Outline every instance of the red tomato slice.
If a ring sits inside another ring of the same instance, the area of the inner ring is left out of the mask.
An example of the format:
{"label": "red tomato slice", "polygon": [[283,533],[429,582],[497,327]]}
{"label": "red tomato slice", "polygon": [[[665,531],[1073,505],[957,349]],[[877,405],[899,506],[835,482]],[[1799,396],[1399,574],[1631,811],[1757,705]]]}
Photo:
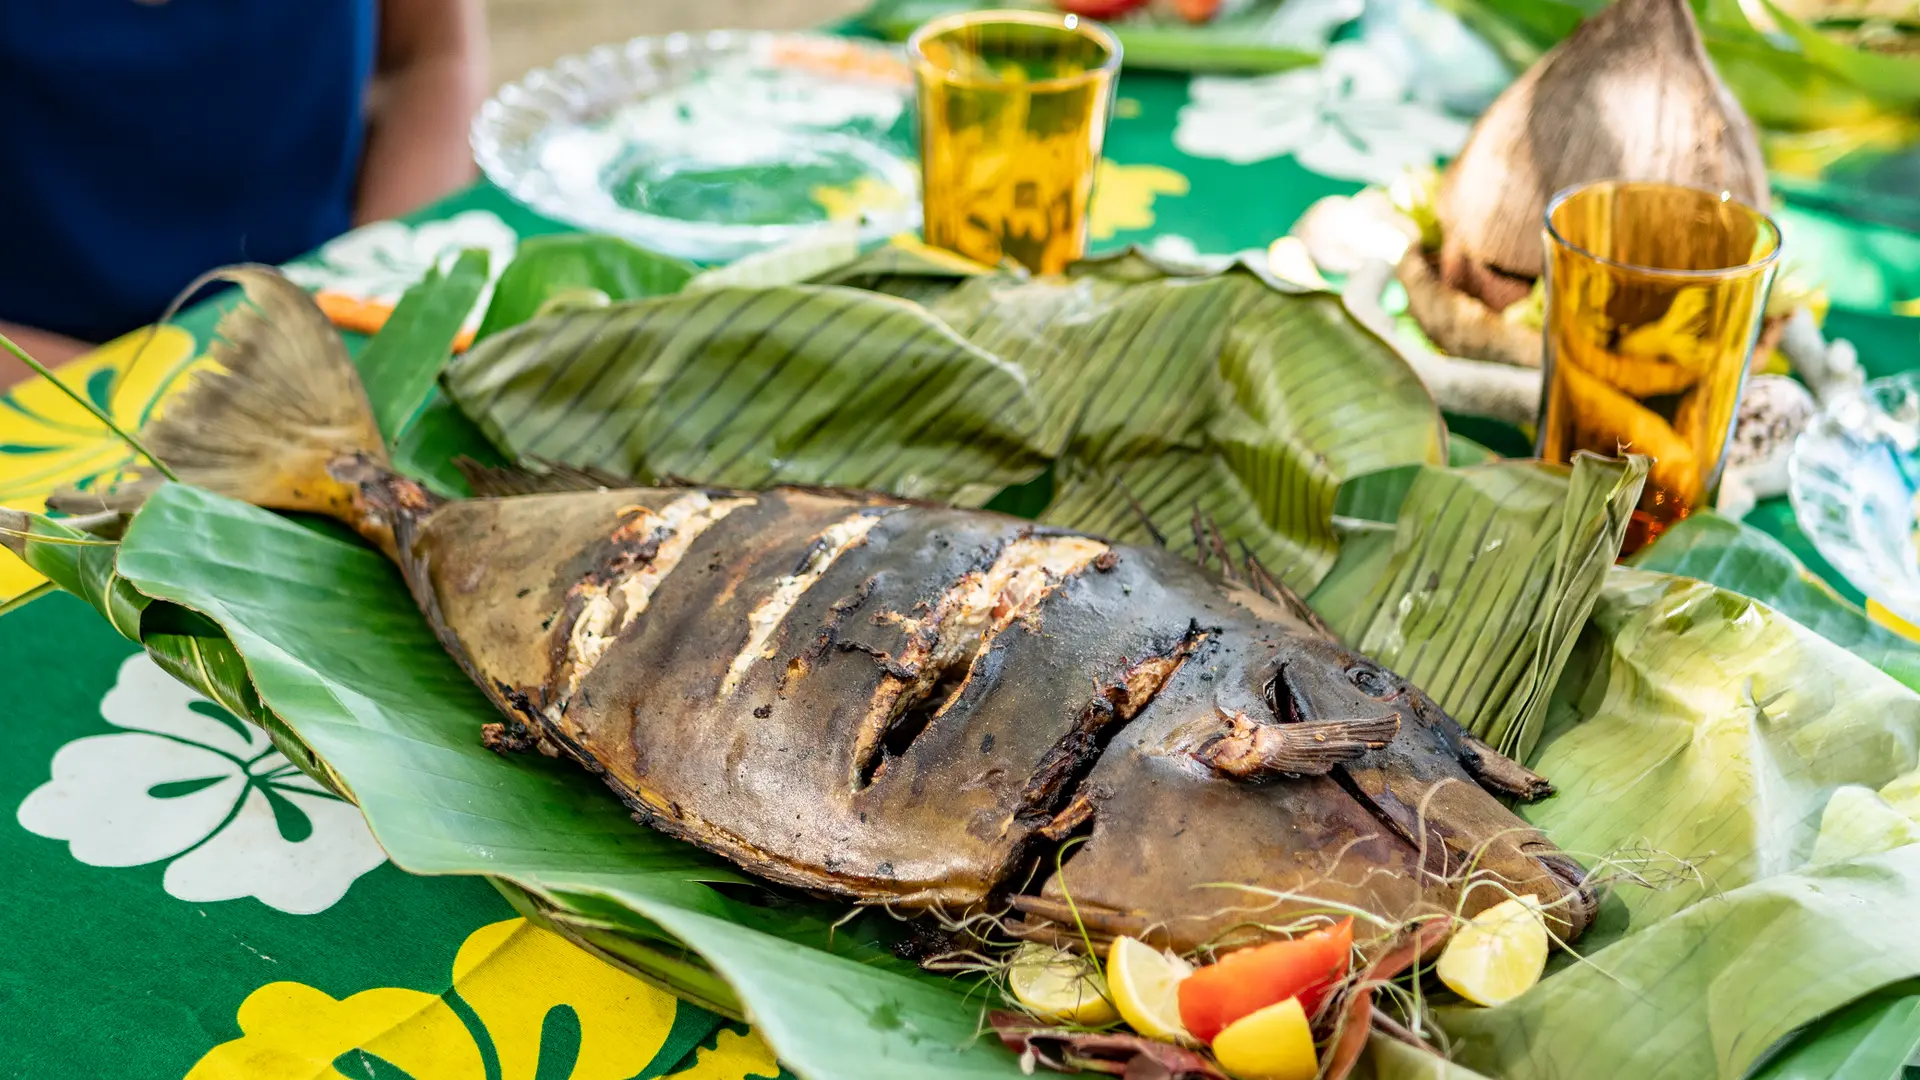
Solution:
{"label": "red tomato slice", "polygon": [[1181,1021],[1193,1037],[1208,1043],[1233,1021],[1291,997],[1298,997],[1307,1017],[1312,1018],[1334,986],[1347,973],[1352,943],[1351,917],[1334,926],[1298,937],[1231,952],[1213,964],[1202,967],[1180,983],[1177,991]]}
{"label": "red tomato slice", "polygon": [[1145,6],[1150,0],[1054,0],[1055,6],[1061,11],[1087,18],[1102,20],[1113,19]]}

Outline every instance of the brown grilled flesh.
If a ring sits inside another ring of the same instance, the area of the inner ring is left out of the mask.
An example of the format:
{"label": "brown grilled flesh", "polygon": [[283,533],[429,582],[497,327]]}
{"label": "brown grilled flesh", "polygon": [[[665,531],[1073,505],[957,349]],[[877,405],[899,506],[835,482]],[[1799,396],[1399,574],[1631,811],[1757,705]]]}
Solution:
{"label": "brown grilled flesh", "polygon": [[1510,892],[1539,896],[1569,938],[1584,929],[1593,907],[1579,867],[1475,782],[1492,752],[1472,745],[1427,696],[1277,606],[1225,588],[1189,562],[1163,550],[1129,548],[991,513],[908,504],[870,495],[787,489],[750,493],[669,488],[583,491],[467,500],[423,508],[417,488],[358,462],[367,507],[394,525],[402,571],[442,640],[508,716],[488,737],[495,746],[567,755],[601,777],[643,820],[776,882],[863,902],[960,912],[1010,904],[1020,932],[1047,938],[1080,917],[1096,937],[1128,932],[1183,948],[1253,936],[1332,902],[1393,920],[1485,908]]}

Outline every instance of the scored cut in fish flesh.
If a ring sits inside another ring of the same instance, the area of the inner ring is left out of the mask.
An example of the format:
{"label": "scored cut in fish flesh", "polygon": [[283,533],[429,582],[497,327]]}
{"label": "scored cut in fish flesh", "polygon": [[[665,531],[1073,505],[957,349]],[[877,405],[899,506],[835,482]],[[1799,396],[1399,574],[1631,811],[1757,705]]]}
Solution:
{"label": "scored cut in fish flesh", "polygon": [[1396,922],[1444,913],[1471,915],[1514,892],[1538,896],[1563,939],[1583,931],[1595,907],[1580,867],[1494,797],[1544,795],[1546,783],[1467,735],[1417,688],[1335,641],[1296,600],[1230,584],[1165,549],[1127,547],[993,513],[916,503],[873,493],[791,488],[755,492],[634,486],[576,472],[472,471],[478,498],[446,502],[392,471],[344,347],[304,293],[264,267],[228,270],[250,298],[222,321],[216,360],[146,433],[150,447],[184,479],[269,507],[331,513],[392,556],[437,636],[504,714],[483,735],[494,748],[566,756],[600,777],[639,819],[786,886],[909,910],[1011,910],[1018,932],[1034,937],[1131,934],[1186,950],[1264,934],[1304,912],[1345,905]]}

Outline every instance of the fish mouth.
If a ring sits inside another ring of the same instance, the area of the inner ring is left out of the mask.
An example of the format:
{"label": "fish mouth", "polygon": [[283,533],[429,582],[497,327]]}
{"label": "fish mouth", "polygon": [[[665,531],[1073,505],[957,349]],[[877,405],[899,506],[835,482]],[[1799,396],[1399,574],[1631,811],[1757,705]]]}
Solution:
{"label": "fish mouth", "polygon": [[1305,697],[1288,677],[1288,662],[1282,662],[1263,688],[1267,705],[1276,719],[1283,723],[1306,723],[1316,718]]}

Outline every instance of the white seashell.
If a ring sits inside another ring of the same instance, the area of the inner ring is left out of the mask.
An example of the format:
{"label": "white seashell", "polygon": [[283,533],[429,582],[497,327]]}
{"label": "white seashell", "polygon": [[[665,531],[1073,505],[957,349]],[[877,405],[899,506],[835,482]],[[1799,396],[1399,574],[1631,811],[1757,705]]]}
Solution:
{"label": "white seashell", "polygon": [[1393,206],[1386,192],[1370,187],[1352,196],[1327,196],[1313,203],[1296,222],[1289,233],[1303,241],[1314,263],[1324,272],[1344,276],[1374,261],[1397,264],[1408,247],[1419,240],[1419,226]]}
{"label": "white seashell", "polygon": [[1761,375],[1751,377],[1742,398],[1730,442],[1715,508],[1734,519],[1744,517],[1758,500],[1785,494],[1789,485],[1788,464],[1795,438],[1810,425],[1818,409],[1812,394],[1797,381],[1787,376]]}

